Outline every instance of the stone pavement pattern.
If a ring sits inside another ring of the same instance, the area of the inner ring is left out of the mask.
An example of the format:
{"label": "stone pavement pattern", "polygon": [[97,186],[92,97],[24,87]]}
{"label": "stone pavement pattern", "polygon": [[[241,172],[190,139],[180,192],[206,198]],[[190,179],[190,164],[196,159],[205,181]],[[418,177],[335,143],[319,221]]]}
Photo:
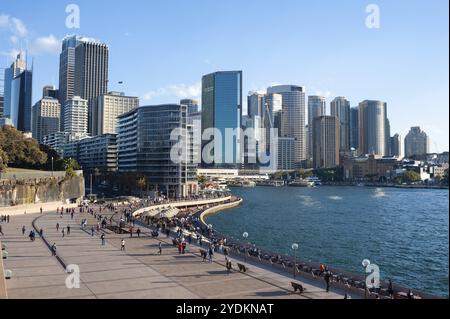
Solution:
{"label": "stone pavement pattern", "polygon": [[[9,224],[3,224],[5,236],[1,239],[8,245],[9,258],[4,261],[5,268],[13,270],[14,277],[7,281],[8,298],[12,299],[33,298],[116,298],[196,299],[207,298],[228,299],[264,298],[303,299],[343,299],[343,293],[333,291],[326,293],[324,289],[302,282],[307,291],[302,295],[294,294],[291,287],[292,279],[285,275],[251,265],[247,274],[235,272],[228,274],[225,269],[223,255],[216,254],[214,263],[203,262],[198,253],[198,247],[189,245],[186,255],[179,255],[178,250],[170,245],[171,240],[163,236],[156,240],[148,236],[149,231],[142,229],[143,233],[140,238],[106,232],[107,244],[102,247],[99,235],[90,236],[90,225],[85,232],[79,226],[81,219],[87,218],[90,223],[94,221],[86,214],[77,214],[73,221],[68,214],[61,217],[54,212],[42,215],[33,215],[15,216]],[[50,243],[56,243],[58,254],[68,264],[75,264],[80,267],[80,289],[68,289],[65,284],[67,276],[62,266],[51,254],[48,248],[38,236],[35,242],[31,242],[27,236],[31,228],[31,223],[36,217],[40,217],[36,222],[38,228],[42,228],[45,236]],[[60,230],[56,232],[56,222],[62,227],[71,226],[71,234],[63,238]],[[120,252],[120,242],[123,237],[126,243],[126,252]],[[157,255],[159,241],[163,241],[163,255]],[[21,232],[22,224],[28,229],[24,237]]]}

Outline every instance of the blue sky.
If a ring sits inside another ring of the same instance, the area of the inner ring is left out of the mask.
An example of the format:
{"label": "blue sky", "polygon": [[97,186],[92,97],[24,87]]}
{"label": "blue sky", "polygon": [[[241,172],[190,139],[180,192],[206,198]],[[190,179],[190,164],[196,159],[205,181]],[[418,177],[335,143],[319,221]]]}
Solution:
{"label": "blue sky", "polygon": [[[200,93],[200,81],[203,74],[220,70],[243,70],[244,91],[261,90],[272,84],[297,84],[306,86],[307,94],[325,94],[329,102],[336,96],[346,96],[354,107],[363,99],[377,99],[386,101],[393,134],[397,132],[404,136],[410,127],[419,125],[431,136],[433,151],[448,151],[449,119],[449,31],[448,0],[367,0],[328,0],[316,1],[286,0],[130,0],[126,1],[98,0],[38,0],[0,0],[0,66],[4,67],[11,62],[10,55],[22,48],[28,50],[34,61],[34,101],[38,100],[45,84],[58,84],[60,40],[67,34],[77,34],[96,38],[110,45],[110,90],[118,90],[141,97],[141,104],[175,102],[184,97],[198,97]],[[66,29],[66,6],[73,3],[80,7],[80,29]],[[366,6],[373,3],[380,7],[380,29],[366,28]]]}

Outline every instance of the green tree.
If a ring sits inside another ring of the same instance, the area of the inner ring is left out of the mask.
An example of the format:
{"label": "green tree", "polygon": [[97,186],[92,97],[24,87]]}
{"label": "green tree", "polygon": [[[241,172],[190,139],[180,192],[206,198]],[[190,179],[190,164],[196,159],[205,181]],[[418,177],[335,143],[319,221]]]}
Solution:
{"label": "green tree", "polygon": [[421,179],[420,174],[414,171],[407,171],[403,173],[402,178],[402,182],[405,183],[411,184],[412,183],[421,181]]}

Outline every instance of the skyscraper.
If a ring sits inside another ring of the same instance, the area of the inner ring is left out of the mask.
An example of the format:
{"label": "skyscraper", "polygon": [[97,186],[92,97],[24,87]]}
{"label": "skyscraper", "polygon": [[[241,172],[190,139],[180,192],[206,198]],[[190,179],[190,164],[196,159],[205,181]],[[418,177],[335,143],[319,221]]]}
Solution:
{"label": "skyscraper", "polygon": [[314,139],[313,134],[314,133],[313,129],[314,118],[326,115],[326,101],[325,97],[321,96],[309,96],[308,99],[308,141],[307,145],[308,155],[308,160],[312,162],[313,156],[313,143]]}
{"label": "skyscraper", "polygon": [[340,140],[339,136],[340,132],[340,123],[338,118],[334,116],[321,116],[314,119],[313,127],[314,133],[313,156],[313,162],[314,168],[333,168],[339,165],[339,156]]}
{"label": "skyscraper", "polygon": [[199,104],[197,100],[191,99],[182,99],[180,102],[180,104],[185,105],[187,106],[187,110],[188,114],[197,113],[199,112]]}
{"label": "skyscraper", "polygon": [[45,97],[49,97],[57,99],[59,98],[59,90],[57,89],[52,85],[47,85],[43,87],[43,93],[42,97],[45,98]]}
{"label": "skyscraper", "polygon": [[27,65],[21,52],[19,53],[14,63],[9,68],[5,69],[4,90],[4,116],[11,119],[13,125],[19,130],[25,132],[31,132],[31,122],[32,90],[32,70],[27,70]]}
{"label": "skyscraper", "polygon": [[87,40],[82,39],[75,49],[75,79],[74,94],[88,101],[89,116],[88,125],[88,129],[89,133],[93,134],[91,120],[93,117],[93,109],[94,99],[101,95],[107,94],[108,88],[108,71],[109,49],[106,44],[91,39]]}
{"label": "skyscraper", "polygon": [[350,147],[356,150],[359,148],[359,114],[358,107],[352,107],[350,110]]}
{"label": "skyscraper", "polygon": [[33,106],[32,129],[33,137],[37,140],[42,143],[44,137],[50,134],[58,132],[60,128],[60,115],[61,107],[59,102],[56,98],[48,97],[44,97]]}
{"label": "skyscraper", "polygon": [[350,150],[350,102],[344,97],[336,97],[331,103],[330,107],[331,111],[331,115],[337,117],[340,123],[340,151],[346,151]]}
{"label": "skyscraper", "polygon": [[373,100],[365,100],[359,104],[359,154],[371,154],[383,156],[387,155],[386,144],[386,135],[387,113],[387,103]]}
{"label": "skyscraper", "polygon": [[301,86],[289,85],[282,85],[278,86],[269,87],[267,91],[268,94],[276,93],[282,95],[283,118],[281,132],[281,137],[290,137],[295,139],[294,148],[294,160],[296,167],[301,167],[304,163],[307,157],[306,151],[305,134],[305,88]]}
{"label": "skyscraper", "polygon": [[415,156],[420,156],[428,154],[430,151],[430,141],[428,135],[423,131],[422,131],[420,127],[411,127],[409,132],[405,138],[405,157],[409,158]]}
{"label": "skyscraper", "polygon": [[[202,135],[205,130],[214,129],[218,131],[208,140],[202,140],[202,150],[204,151],[206,146],[213,147],[213,151],[207,152],[210,156],[202,159],[204,166],[227,167],[236,168],[241,161],[240,138],[240,134],[242,114],[242,71],[225,71],[221,72],[217,72],[203,76],[202,81]],[[230,135],[233,130],[237,133],[232,136],[228,136],[228,143],[226,143],[227,137],[227,131]],[[217,136],[220,132],[221,136]]]}
{"label": "skyscraper", "polygon": [[247,98],[247,113],[250,119],[254,119],[256,117],[254,116],[259,116],[261,118],[263,117],[264,107],[263,105],[264,101],[264,95],[257,92],[249,92],[249,94]]}
{"label": "skyscraper", "polygon": [[75,135],[82,136],[86,136],[88,129],[88,107],[87,100],[81,98],[75,95],[73,98],[66,101],[63,110],[64,110],[65,132]]}
{"label": "skyscraper", "polygon": [[391,156],[393,156],[397,157],[401,159],[403,158],[403,153],[402,140],[400,135],[399,134],[395,134],[395,135],[391,137]]}
{"label": "skyscraper", "polygon": [[116,134],[117,117],[122,114],[126,113],[139,106],[139,98],[135,97],[125,96],[124,93],[116,92],[110,92],[110,93],[99,96],[93,99],[91,117],[91,135],[93,136],[107,134]]}

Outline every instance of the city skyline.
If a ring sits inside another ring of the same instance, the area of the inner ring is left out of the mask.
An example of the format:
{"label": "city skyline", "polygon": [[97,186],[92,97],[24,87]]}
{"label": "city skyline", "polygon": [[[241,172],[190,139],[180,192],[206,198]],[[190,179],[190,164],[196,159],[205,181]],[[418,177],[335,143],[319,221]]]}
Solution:
{"label": "city skyline", "polygon": [[[113,22],[122,5],[106,6],[100,1],[93,3],[78,0],[81,16],[80,29],[67,29],[65,25],[67,3],[56,4],[51,11],[41,4],[6,1],[0,10],[0,51],[2,55],[1,68],[6,66],[6,55],[21,48],[29,52],[28,64],[33,60],[33,104],[39,100],[41,88],[48,83],[58,85],[59,56],[62,37],[71,34],[96,38],[110,46],[110,74],[109,91],[123,91],[128,95],[140,97],[142,105],[177,102],[182,98],[200,99],[202,74],[234,69],[243,71],[243,95],[252,90],[261,90],[275,84],[292,84],[306,87],[306,95],[324,95],[327,99],[327,114],[330,114],[330,103],[336,96],[347,96],[353,108],[366,99],[382,100],[388,103],[391,134],[399,133],[403,138],[412,126],[420,126],[431,138],[431,152],[448,151],[448,30],[440,26],[448,22],[448,3],[434,0],[425,7],[413,2],[400,1],[395,4],[380,0],[381,29],[368,29],[365,24],[367,3],[358,0],[353,3],[314,4],[288,0],[290,11],[280,7],[280,12],[270,16],[273,24],[257,23],[258,19],[268,18],[267,1],[251,1],[245,4],[234,2],[225,4],[205,2],[194,11],[185,3],[180,2],[147,4],[136,0],[137,5],[122,7],[130,11],[125,20],[129,23],[117,26]],[[105,28],[97,28],[95,12],[101,8],[112,20],[105,19]],[[252,53],[251,47],[257,48],[258,40],[273,43],[265,52]],[[188,24],[167,23],[187,12],[191,14]],[[250,27],[239,18],[250,13],[256,17],[249,20],[258,27]],[[345,23],[337,25],[325,21],[335,15],[339,15]],[[328,40],[311,47],[303,45],[315,38]],[[363,46],[387,48],[389,50],[362,50]],[[223,16],[210,15],[208,10],[221,10]],[[231,43],[235,43],[240,50],[224,50]],[[294,26],[298,36],[284,31]],[[210,30],[201,30],[204,23],[211,25]],[[171,12],[168,20],[161,12]],[[143,13],[155,18],[143,19]],[[418,36],[421,40],[421,46],[416,44]],[[140,22],[132,23],[130,16]],[[235,21],[233,25],[226,24],[230,20]],[[338,47],[332,43],[346,44]],[[430,115],[424,117],[424,109]],[[182,47],[182,52],[174,49]]]}

